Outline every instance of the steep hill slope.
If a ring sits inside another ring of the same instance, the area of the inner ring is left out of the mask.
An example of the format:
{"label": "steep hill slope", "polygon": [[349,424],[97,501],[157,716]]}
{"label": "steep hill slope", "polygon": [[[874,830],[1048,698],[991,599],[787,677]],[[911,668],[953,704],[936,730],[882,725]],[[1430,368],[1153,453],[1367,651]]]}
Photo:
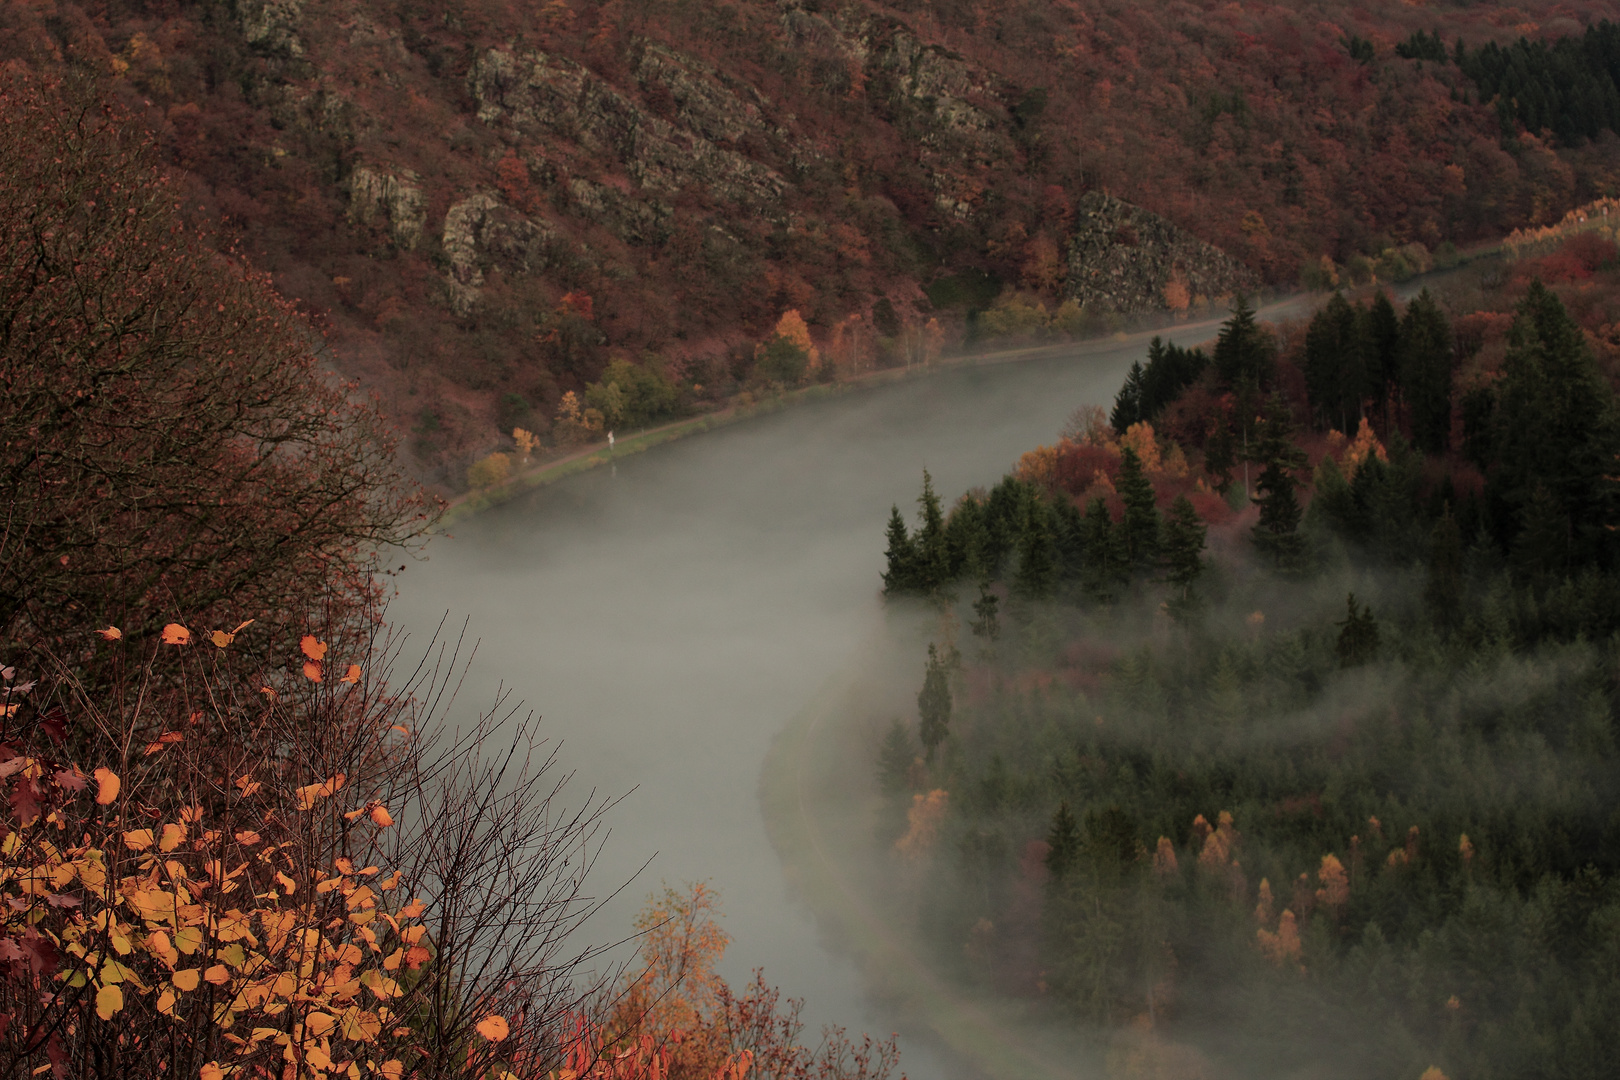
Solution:
{"label": "steep hill slope", "polygon": [[[1579,36],[1604,10],[1598,3],[1431,9],[1379,0],[1347,16],[1339,5],[1032,3],[644,0],[634,3],[364,0],[138,0],[82,5],[46,0],[0,11],[0,55],[37,67],[90,66],[147,119],[207,215],[221,215],[283,289],[323,316],[341,366],[382,394],[426,472],[449,482],[516,423],[545,433],[560,396],[597,378],[611,357],[656,358],[688,403],[727,392],[754,376],[754,344],[787,308],[799,309],[821,342],[852,314],[864,316],[879,351],[931,316],[950,326],[1005,285],[1060,300],[1098,258],[1135,271],[1129,251],[1070,251],[1081,196],[1100,190],[1128,200],[1238,261],[1257,281],[1288,285],[1324,254],[1341,264],[1415,242],[1432,249],[1543,222],[1620,182],[1620,149],[1607,90],[1514,112],[1532,93],[1501,75],[1554,61],[1468,63],[1482,44]],[[1601,72],[1619,62],[1610,37],[1588,35],[1556,60]],[[1437,25],[1446,50],[1464,41],[1462,69],[1412,34]],[[1508,106],[1483,95],[1473,76],[1514,93]]]}

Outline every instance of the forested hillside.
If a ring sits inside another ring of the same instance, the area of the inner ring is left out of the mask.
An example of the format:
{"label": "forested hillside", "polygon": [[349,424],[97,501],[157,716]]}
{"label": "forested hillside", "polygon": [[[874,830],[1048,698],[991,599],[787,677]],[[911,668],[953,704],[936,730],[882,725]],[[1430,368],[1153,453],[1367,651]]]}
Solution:
{"label": "forested hillside", "polygon": [[1620,259],[1601,204],[1537,234],[1491,285],[1446,296],[1334,298],[1308,324],[1265,326],[1241,306],[1206,348],[1154,345],[1120,391],[1112,416],[1083,409],[1057,445],[1032,450],[994,490],[967,492],[947,508],[925,476],[915,529],[895,509],[888,528],[887,596],[938,609],[913,716],[894,718],[876,762],[878,833],[891,848],[890,899],[955,977],[1078,1023],[1134,1030],[1130,1059],[1157,1075],[1598,1076],[1610,1067],[1604,1036],[1620,1019],[1611,973],[1620,949],[1616,648],[1620,640],[1619,367]]}
{"label": "forested hillside", "polygon": [[[0,11],[0,57],[43,73],[90,72],[100,85],[72,92],[114,95],[155,132],[188,206],[201,219],[223,218],[253,262],[321,319],[341,368],[378,393],[424,474],[459,487],[466,464],[524,428],[549,443],[592,431],[582,398],[594,384],[607,427],[705,407],[736,392],[893,363],[969,333],[1102,330],[1121,308],[1181,310],[1249,286],[1398,278],[1469,242],[1547,223],[1617,184],[1617,32],[1598,3],[1430,8],[1383,0],[1365,5],[1018,3],[581,2],[240,0],[220,5],[154,0],[94,5],[45,0]],[[656,412],[617,411],[605,369],[616,359],[654,378]],[[796,310],[817,353],[786,365],[761,363],[772,328]],[[1125,289],[1099,287],[1096,269],[1142,279]],[[568,392],[583,426],[554,425]],[[1107,192],[1135,205],[1126,212],[1088,201]],[[1002,315],[985,323],[972,317],[1002,296]]]}

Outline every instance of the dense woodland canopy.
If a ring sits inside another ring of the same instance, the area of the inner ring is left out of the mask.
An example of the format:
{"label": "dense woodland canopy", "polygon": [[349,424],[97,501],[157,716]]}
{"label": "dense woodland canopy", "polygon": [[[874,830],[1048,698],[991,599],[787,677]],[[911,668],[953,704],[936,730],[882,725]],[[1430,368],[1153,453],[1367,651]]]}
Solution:
{"label": "dense woodland canopy", "polygon": [[1122,388],[1112,418],[1084,409],[1056,446],[1035,449],[995,489],[965,493],[946,510],[925,474],[915,529],[895,510],[889,523],[886,593],[937,605],[943,642],[929,647],[916,720],[895,719],[877,759],[882,834],[895,843],[900,911],[939,949],[937,963],[972,984],[1057,1007],[1075,1022],[1134,1023],[1148,1034],[1138,1052],[1274,1076],[1310,1067],[1326,1075],[1601,1076],[1620,1009],[1611,976],[1620,950],[1616,648],[1620,648],[1620,511],[1614,467],[1620,456],[1613,335],[1620,271],[1614,243],[1580,231],[1496,272],[1482,309],[1424,291],[1405,303],[1335,295],[1305,326],[1263,326],[1240,306],[1213,345],[1214,359],[1156,341]]}
{"label": "dense woodland canopy", "polygon": [[[734,393],[905,359],[927,336],[959,340],[1004,289],[1054,310],[1067,293],[1067,248],[1081,196],[1099,190],[1126,196],[1234,256],[1274,287],[1327,278],[1401,275],[1438,250],[1553,221],[1572,205],[1617,192],[1615,32],[1602,3],[1417,7],[1388,0],[1346,8],[1338,4],[822,3],[705,0],[514,4],[491,0],[199,4],[154,0],[102,4],[47,0],[0,11],[0,57],[36,68],[93,70],[154,131],[188,205],[228,222],[258,266],[324,320],[344,371],[380,393],[417,465],[456,487],[465,465],[521,428],[554,442],[597,431],[581,400],[616,358],[668,383],[670,410],[704,408]],[[760,365],[760,345],[785,311],[801,312],[825,364]]]}

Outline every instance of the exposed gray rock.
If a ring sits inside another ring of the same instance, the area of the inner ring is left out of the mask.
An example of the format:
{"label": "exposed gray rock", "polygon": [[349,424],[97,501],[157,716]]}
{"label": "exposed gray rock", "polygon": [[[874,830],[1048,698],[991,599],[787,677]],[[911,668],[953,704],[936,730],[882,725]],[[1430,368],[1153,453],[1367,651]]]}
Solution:
{"label": "exposed gray rock", "polygon": [[668,91],[676,109],[676,117],[681,125],[715,143],[737,143],[750,133],[758,133],[766,127],[761,108],[769,102],[750,87],[741,88],[752,100],[747,100],[720,82],[720,76],[711,67],[659,44],[644,41],[640,46],[640,59],[636,66],[636,75],[641,87],[659,86]]}
{"label": "exposed gray rock", "polygon": [[1127,314],[1167,309],[1166,288],[1175,282],[1186,289],[1188,299],[1222,297],[1253,289],[1258,285],[1253,274],[1225,252],[1192,236],[1154,213],[1094,190],[1081,198],[1077,207],[1075,229],[1070,243],[1066,295],[1098,310]]}
{"label": "exposed gray rock", "polygon": [[302,14],[303,0],[237,0],[235,12],[244,40],[263,51],[275,55],[298,57],[303,55],[304,49],[296,30],[296,25]]}
{"label": "exposed gray rock", "polygon": [[576,62],[537,51],[515,53],[491,48],[472,65],[467,82],[478,107],[478,118],[491,125],[509,125],[529,140],[557,136],[574,141],[588,151],[611,154],[621,162],[629,176],[645,189],[672,193],[687,187],[703,187],[720,199],[756,205],[776,204],[787,184],[775,171],[719,146],[700,134],[680,129],[648,113]]}
{"label": "exposed gray rock", "polygon": [[612,187],[581,178],[569,180],[568,191],[573,203],[590,219],[600,223],[622,239],[633,244],[661,244],[668,240],[673,209],[661,201],[632,198]]}
{"label": "exposed gray rock", "polygon": [[404,169],[397,175],[368,167],[358,167],[349,176],[349,216],[353,220],[367,225],[386,220],[394,245],[405,250],[413,250],[420,241],[425,223],[425,203],[418,175]]}
{"label": "exposed gray rock", "polygon": [[545,223],[531,220],[487,193],[477,193],[451,206],[447,212],[441,238],[442,249],[449,264],[449,273],[446,282],[449,305],[459,314],[466,314],[476,306],[487,269],[494,266],[520,273],[532,273],[551,264],[556,235]]}

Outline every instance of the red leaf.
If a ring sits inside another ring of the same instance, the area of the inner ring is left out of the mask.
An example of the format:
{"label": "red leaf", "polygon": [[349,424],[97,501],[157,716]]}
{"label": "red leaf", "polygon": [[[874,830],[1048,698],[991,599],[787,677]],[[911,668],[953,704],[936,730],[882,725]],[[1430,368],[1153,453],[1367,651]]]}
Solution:
{"label": "red leaf", "polygon": [[66,711],[62,706],[57,705],[48,710],[40,719],[41,728],[54,744],[59,745],[65,741],[68,716]]}
{"label": "red leaf", "polygon": [[10,797],[9,802],[20,824],[28,823],[38,817],[39,807],[33,782],[25,777],[19,777]]}

